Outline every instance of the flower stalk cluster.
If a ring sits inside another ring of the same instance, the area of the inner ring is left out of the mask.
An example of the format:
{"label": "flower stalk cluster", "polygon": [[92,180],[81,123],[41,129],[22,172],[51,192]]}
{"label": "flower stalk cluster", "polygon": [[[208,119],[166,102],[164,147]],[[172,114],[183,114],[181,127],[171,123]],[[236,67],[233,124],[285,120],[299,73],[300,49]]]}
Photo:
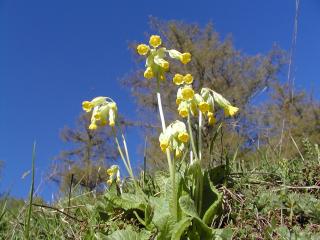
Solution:
{"label": "flower stalk cluster", "polygon": [[240,110],[236,107],[232,106],[230,102],[226,100],[223,96],[208,88],[202,88],[199,94],[195,93],[191,85],[187,84],[179,88],[177,92],[176,104],[178,105],[178,111],[179,115],[183,118],[187,118],[189,113],[193,115],[193,116],[197,116],[200,112],[208,118],[208,124],[213,126],[216,121],[214,114],[215,103],[224,110],[226,116],[233,116]]}
{"label": "flower stalk cluster", "polygon": [[90,101],[83,101],[82,106],[83,110],[89,113],[92,111],[91,122],[89,126],[90,131],[91,130],[95,130],[99,127],[102,127],[107,125],[108,124],[112,127],[114,127],[117,116],[117,106],[115,102],[111,99],[107,97],[100,97],[102,96],[94,98]]}
{"label": "flower stalk cluster", "polygon": [[[100,96],[95,98],[90,101],[82,101],[82,107],[84,111],[91,114],[91,121],[88,129],[92,130],[96,130],[107,125],[108,125],[112,128],[112,132],[119,152],[121,158],[131,178],[134,179],[133,171],[131,165],[127,146],[125,138],[122,133],[122,138],[123,150],[117,136],[117,132],[115,127],[117,118],[118,110],[117,105],[111,98],[107,97]],[[116,168],[114,164],[113,168],[108,170],[110,172],[106,172],[112,177],[106,182],[112,182],[113,175],[110,175]],[[120,178],[120,173],[116,172]]]}
{"label": "flower stalk cluster", "polygon": [[170,65],[166,59],[168,54],[173,59],[180,60],[182,64],[187,64],[191,59],[191,54],[187,52],[186,53],[182,53],[174,49],[169,50],[164,47],[161,47],[162,43],[162,39],[157,35],[152,35],[149,40],[149,45],[143,44],[139,44],[137,47],[137,52],[138,54],[146,57],[146,62],[145,64],[146,68],[143,76],[147,79],[157,78],[157,80],[164,81],[166,78],[165,73],[169,71]]}
{"label": "flower stalk cluster", "polygon": [[165,131],[161,133],[159,137],[160,147],[163,152],[166,152],[167,150],[175,152],[174,153],[176,158],[181,158],[183,151],[188,147],[186,146],[189,141],[189,135],[187,132],[186,127],[184,123],[178,120],[176,120],[176,121],[172,123],[167,127]]}
{"label": "flower stalk cluster", "polygon": [[113,182],[117,182],[115,183],[120,184],[121,180],[120,175],[120,170],[118,165],[112,165],[108,170],[107,168],[107,173],[109,176],[109,180],[108,178],[107,182],[110,186]]}

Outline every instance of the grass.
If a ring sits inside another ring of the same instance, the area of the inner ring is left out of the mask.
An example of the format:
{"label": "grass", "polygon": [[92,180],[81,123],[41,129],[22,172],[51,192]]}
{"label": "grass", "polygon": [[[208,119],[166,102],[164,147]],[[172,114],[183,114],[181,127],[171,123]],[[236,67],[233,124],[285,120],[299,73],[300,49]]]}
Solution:
{"label": "grass", "polygon": [[[320,168],[317,150],[308,144],[307,148],[309,152],[304,152],[304,162],[300,156],[289,160],[283,159],[267,159],[267,150],[260,154],[261,165],[251,170],[250,165],[239,168],[235,158],[229,174],[218,180],[216,186],[223,195],[223,202],[221,215],[212,222],[215,228],[232,229],[232,239],[320,239],[320,178],[319,174]],[[49,205],[38,198],[33,198],[34,184],[32,180],[29,201],[25,203],[21,200],[14,199],[7,197],[2,199],[1,203],[0,226],[0,239],[58,239],[108,239],[106,236],[118,230],[128,229],[133,234],[142,233],[149,230],[138,219],[141,213],[138,207],[135,212],[112,206],[106,197],[108,190],[104,193],[86,192],[73,196],[66,195],[54,203]],[[155,180],[156,176],[141,174],[138,184],[143,185],[144,193],[155,197],[163,186],[159,186]],[[123,188],[123,192],[130,192],[132,188],[129,181]],[[153,239],[158,233],[152,232],[148,239]],[[32,159],[33,165],[35,158],[35,144]],[[25,222],[20,221],[25,218]]]}

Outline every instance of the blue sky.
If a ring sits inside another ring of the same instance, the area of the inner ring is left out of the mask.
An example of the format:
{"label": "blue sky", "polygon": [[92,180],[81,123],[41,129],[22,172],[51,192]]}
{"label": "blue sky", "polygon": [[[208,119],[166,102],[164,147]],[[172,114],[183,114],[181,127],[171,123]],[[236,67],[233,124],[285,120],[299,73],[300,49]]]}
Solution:
{"label": "blue sky", "polygon": [[[169,1],[165,0],[159,2],[122,0],[114,1],[44,1],[0,0],[0,134],[0,158],[5,163],[0,184],[0,192],[10,190],[13,196],[26,197],[29,190],[30,178],[21,179],[22,174],[30,169],[33,140],[37,140],[36,178],[38,186],[52,160],[65,146],[59,139],[59,132],[65,125],[74,126],[74,122],[81,110],[81,101],[99,95],[110,96],[118,102],[119,109],[131,118],[136,118],[133,101],[128,90],[122,87],[117,80],[134,69],[134,63],[127,44],[132,41],[146,42],[145,32],[149,32],[148,19],[150,15],[166,20],[176,19],[191,23],[198,23],[203,26],[211,20],[222,38],[232,33],[235,47],[247,54],[267,53],[275,42],[286,51],[290,48],[295,10],[295,1],[291,0],[250,1],[246,0]],[[300,10],[295,67],[295,82],[297,87],[312,90],[316,96],[320,89],[320,2],[316,0],[300,1]],[[55,188],[43,183],[39,189],[39,194],[49,199]],[[128,139],[131,151],[137,162],[136,145],[136,133],[131,132]]]}

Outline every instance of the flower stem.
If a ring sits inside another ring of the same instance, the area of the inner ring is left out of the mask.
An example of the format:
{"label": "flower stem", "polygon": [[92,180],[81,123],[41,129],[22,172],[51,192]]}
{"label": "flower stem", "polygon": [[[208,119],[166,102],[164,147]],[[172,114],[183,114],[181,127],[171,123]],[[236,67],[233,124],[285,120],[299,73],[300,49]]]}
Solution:
{"label": "flower stem", "polygon": [[193,135],[192,127],[191,126],[191,121],[190,114],[188,111],[188,117],[187,121],[188,123],[188,127],[190,138],[192,150],[196,160],[200,159],[198,157],[198,155],[196,149],[194,140]]}
{"label": "flower stem", "polygon": [[[118,139],[116,133],[115,129],[116,128],[112,127],[112,132],[114,136],[117,146],[120,156],[125,166],[127,171],[132,179],[134,180],[133,172],[132,171],[131,167],[129,167],[129,166],[122,150]],[[127,155],[127,152],[126,153]]]}
{"label": "flower stem", "polygon": [[198,149],[199,163],[200,167],[199,168],[200,170],[198,178],[197,178],[199,182],[198,194],[199,198],[198,203],[198,212],[200,216],[202,211],[203,192],[203,177],[201,165],[202,155],[202,113],[203,112],[199,111],[199,117],[198,122],[199,120],[198,127]]}
{"label": "flower stem", "polygon": [[[170,151],[167,147],[166,151],[167,159],[169,168],[170,176],[172,184],[172,204],[174,216],[173,216],[176,220],[178,217],[178,202],[176,189],[175,170],[175,162],[172,162],[171,157]],[[160,117],[162,127],[162,131],[165,132],[166,128],[165,120],[163,112],[162,104],[161,100],[160,87],[160,83],[159,85],[160,80],[158,76],[157,83],[157,94],[156,92],[157,98],[158,106]]]}

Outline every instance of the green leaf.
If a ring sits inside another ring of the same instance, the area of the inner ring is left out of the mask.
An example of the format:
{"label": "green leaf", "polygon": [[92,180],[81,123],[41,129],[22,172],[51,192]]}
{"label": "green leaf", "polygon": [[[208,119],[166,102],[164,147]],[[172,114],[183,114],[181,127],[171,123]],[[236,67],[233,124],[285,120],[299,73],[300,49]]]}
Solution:
{"label": "green leaf", "polygon": [[212,239],[212,237],[213,229],[209,227],[198,217],[194,218],[193,219],[194,225],[195,225],[198,231],[199,236],[200,234],[200,239]]}
{"label": "green leaf", "polygon": [[107,194],[106,197],[108,201],[109,201],[116,206],[125,210],[136,209],[140,209],[138,210],[144,211],[147,204],[145,197],[141,194],[137,193],[133,194],[128,193],[124,193],[120,196],[119,196],[112,194]]}
{"label": "green leaf", "polygon": [[189,195],[183,195],[185,196],[181,196],[179,200],[179,203],[182,211],[189,216],[194,217],[199,217],[196,209],[194,201],[191,199]]}
{"label": "green leaf", "polygon": [[192,223],[192,218],[188,217],[189,218],[184,218],[177,223],[176,223],[172,232],[171,240],[180,240],[181,238],[181,237],[184,233],[189,227]]}
{"label": "green leaf", "polygon": [[134,240],[145,240],[149,239],[150,235],[150,234],[143,233],[139,233],[130,229],[127,229],[123,230],[118,230],[114,232],[110,235],[105,238],[108,240],[129,240],[127,239]]}
{"label": "green leaf", "polygon": [[205,212],[202,219],[203,219],[204,223],[205,223],[210,226],[215,216],[218,216],[222,206],[222,195],[214,186],[211,182],[212,181],[208,180],[210,185],[210,187],[215,196],[215,199],[209,207]]}
{"label": "green leaf", "polygon": [[190,197],[189,195],[185,195],[181,197],[180,197],[179,201],[180,205],[181,208],[184,213],[192,217],[193,217],[193,221],[196,226],[201,239],[210,239],[212,235],[212,229],[206,225],[198,215],[194,202]]}
{"label": "green leaf", "polygon": [[156,238],[158,240],[170,240],[175,223],[175,222],[173,218],[170,214],[165,214],[158,218],[156,223],[155,224],[156,228],[157,227],[159,233],[158,234]]}
{"label": "green leaf", "polygon": [[213,231],[214,235],[214,239],[217,240],[231,240],[233,235],[233,232],[231,228],[225,228],[221,229],[214,229]]}

